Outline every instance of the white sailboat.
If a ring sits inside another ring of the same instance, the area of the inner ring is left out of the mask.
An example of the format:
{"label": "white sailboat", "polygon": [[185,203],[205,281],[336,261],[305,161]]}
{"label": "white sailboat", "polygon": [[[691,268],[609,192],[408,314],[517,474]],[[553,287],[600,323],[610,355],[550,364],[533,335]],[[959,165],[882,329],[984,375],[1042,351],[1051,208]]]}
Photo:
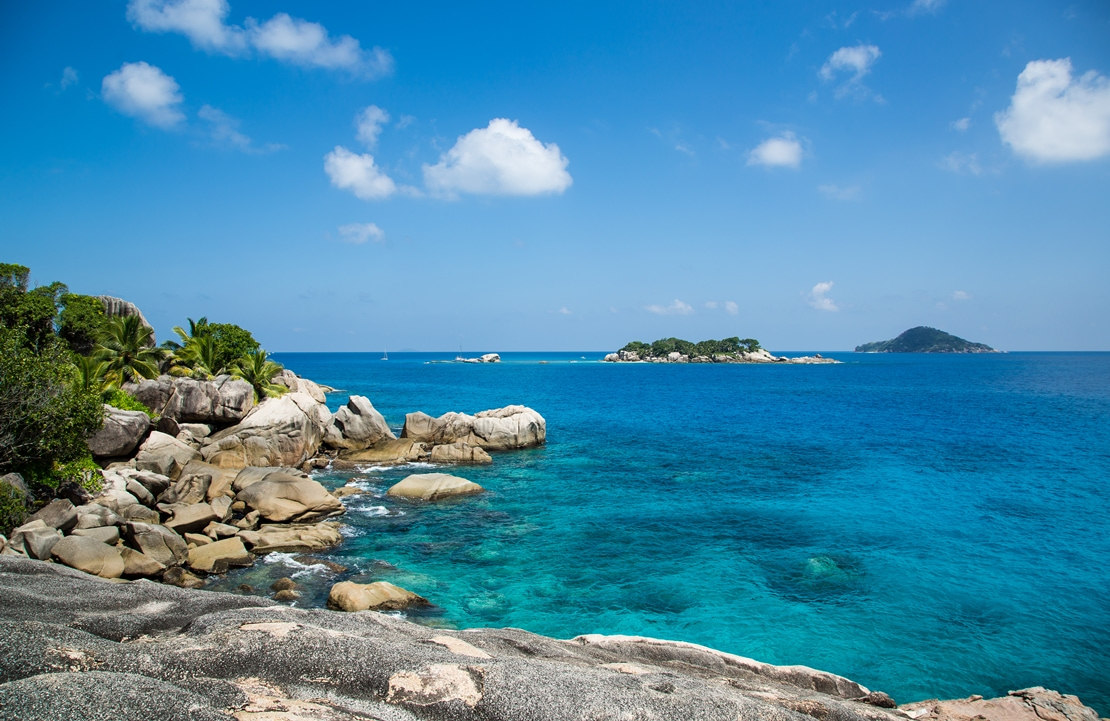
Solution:
{"label": "white sailboat", "polygon": [[383,351],[383,356],[380,360],[384,361],[388,361],[388,353],[387,351]]}

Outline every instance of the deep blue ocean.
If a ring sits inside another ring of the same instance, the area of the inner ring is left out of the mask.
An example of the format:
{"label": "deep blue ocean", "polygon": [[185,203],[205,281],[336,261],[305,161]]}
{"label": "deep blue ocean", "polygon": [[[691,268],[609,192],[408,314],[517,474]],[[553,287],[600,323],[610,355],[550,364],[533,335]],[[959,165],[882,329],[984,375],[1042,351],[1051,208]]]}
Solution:
{"label": "deep blue ocean", "polygon": [[478,411],[513,404],[530,405],[548,420],[546,448],[494,454],[493,466],[452,469],[489,489],[486,495],[425,505],[384,498],[386,488],[415,470],[412,466],[317,474],[331,488],[354,478],[372,493],[348,499],[347,541],[327,557],[349,567],[344,575],[302,566],[283,553],[224,583],[292,573],[309,584],[304,604],[319,606],[335,578],[391,581],[429,598],[436,606],[414,619],[452,627],[511,626],[565,639],[583,633],[635,634],[694,642],[776,664],[802,664],[840,674],[906,702],[932,697],[991,696],[1037,684],[1074,694],[1106,716],[1110,705],[1110,353],[1018,353],[970,356],[829,354],[845,364],[817,366],[605,364],[593,353],[503,354],[501,365],[438,364],[453,354],[284,354],[274,358],[301,375],[343,390],[328,397],[334,411],[352,394],[366,395],[399,433],[406,412]]}

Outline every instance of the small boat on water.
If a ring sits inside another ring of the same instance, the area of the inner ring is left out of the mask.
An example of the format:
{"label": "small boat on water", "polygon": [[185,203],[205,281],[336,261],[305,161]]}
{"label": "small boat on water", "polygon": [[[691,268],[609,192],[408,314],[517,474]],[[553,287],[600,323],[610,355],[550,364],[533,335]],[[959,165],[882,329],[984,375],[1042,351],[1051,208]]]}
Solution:
{"label": "small boat on water", "polygon": [[383,352],[383,356],[380,360],[384,361],[388,361],[388,352],[386,351]]}

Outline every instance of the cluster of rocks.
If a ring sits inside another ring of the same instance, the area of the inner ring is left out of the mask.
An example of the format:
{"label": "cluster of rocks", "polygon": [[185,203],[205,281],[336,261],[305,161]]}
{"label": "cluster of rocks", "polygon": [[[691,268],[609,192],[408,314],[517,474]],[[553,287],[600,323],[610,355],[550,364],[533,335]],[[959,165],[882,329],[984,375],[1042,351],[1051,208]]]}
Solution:
{"label": "cluster of rocks", "polygon": [[[252,564],[255,556],[276,551],[308,553],[332,547],[342,542],[339,523],[328,520],[345,512],[340,498],[358,490],[344,487],[332,493],[305,472],[333,463],[430,461],[440,463],[491,463],[489,451],[525,448],[546,442],[546,422],[537,412],[519,405],[472,414],[449,413],[435,419],[422,413],[408,414],[400,440],[366,397],[353,396],[333,415],[326,406],[326,388],[285,370],[272,380],[289,391],[255,405],[250,384],[224,375],[208,381],[164,376],[129,386],[128,391],[153,411],[156,423],[146,413],[105,406],[105,425],[88,440],[91,451],[101,464],[99,491],[93,496],[74,485],[0,541],[0,554],[57,562],[103,578],[154,579],[182,587],[203,587],[205,576]],[[347,610],[427,604],[426,600],[396,587],[346,582],[330,604]],[[465,479],[440,474],[412,475],[391,489],[389,495],[427,501],[484,490]],[[22,479],[12,477],[8,485],[22,485]]]}
{"label": "cluster of rocks", "polygon": [[602,359],[606,362],[678,363],[777,363],[800,364],[833,364],[841,362],[820,355],[793,357],[775,356],[762,348],[753,352],[740,352],[732,354],[720,354],[691,356],[675,351],[663,356],[642,356],[637,352],[624,350],[608,354]]}
{"label": "cluster of rocks", "polygon": [[1075,698],[1039,688],[1023,689],[1002,698],[920,703],[897,707],[891,697],[840,676],[802,666],[777,666],[691,644],[627,636],[584,636],[562,641],[514,629],[449,630],[423,626],[383,613],[343,613],[289,607],[261,597],[205,592],[146,583],[112,584],[59,566],[0,556],[0,721],[52,721],[62,718],[125,721],[339,720],[354,719],[489,721],[565,721],[577,719],[697,719],[701,721],[815,720],[840,721],[1099,721],[1096,713]]}

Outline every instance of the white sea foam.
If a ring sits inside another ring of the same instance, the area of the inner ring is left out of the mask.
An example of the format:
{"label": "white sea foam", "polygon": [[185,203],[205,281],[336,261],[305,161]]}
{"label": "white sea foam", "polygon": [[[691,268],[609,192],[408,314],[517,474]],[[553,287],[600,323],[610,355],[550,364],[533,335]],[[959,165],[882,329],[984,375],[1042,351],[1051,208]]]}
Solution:
{"label": "white sea foam", "polygon": [[288,575],[292,578],[296,578],[315,575],[325,575],[331,573],[327,566],[322,563],[316,563],[308,564],[300,562],[294,558],[294,554],[290,553],[273,552],[263,556],[263,561],[268,564],[279,564],[294,570]]}
{"label": "white sea foam", "polygon": [[370,507],[352,508],[350,510],[372,517],[386,516],[391,515],[389,510],[383,506],[368,506]]}

